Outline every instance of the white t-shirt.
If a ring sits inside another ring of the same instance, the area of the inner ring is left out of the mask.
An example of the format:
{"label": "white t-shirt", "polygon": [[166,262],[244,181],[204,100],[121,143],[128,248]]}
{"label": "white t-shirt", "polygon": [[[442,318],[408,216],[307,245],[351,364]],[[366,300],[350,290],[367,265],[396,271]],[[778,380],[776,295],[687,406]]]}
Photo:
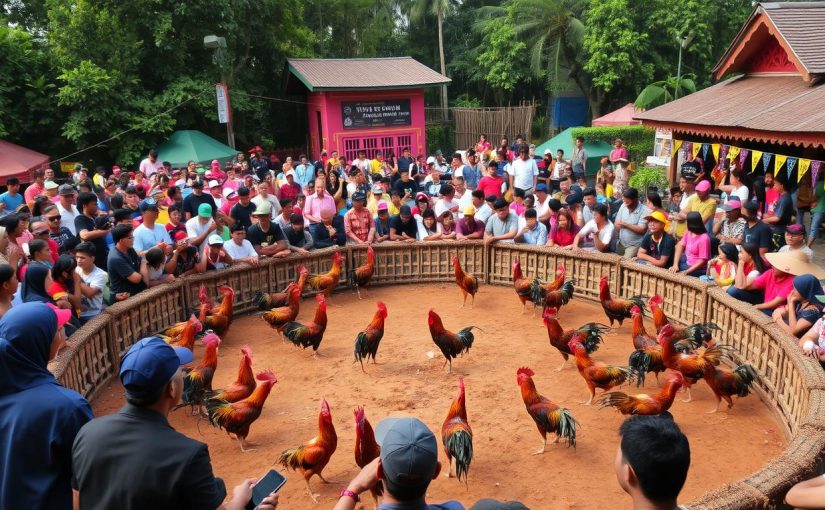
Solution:
{"label": "white t-shirt", "polygon": [[[271,220],[275,220],[277,216],[281,213],[282,209],[278,199],[269,193],[265,199],[271,204]],[[259,194],[250,200],[257,206],[264,200]]]}
{"label": "white t-shirt", "polygon": [[140,225],[133,231],[134,241],[133,248],[138,252],[145,251],[163,241],[170,245],[172,242],[167,230],[161,225],[156,223],[151,231],[144,223]]}
{"label": "white t-shirt", "polygon": [[749,191],[747,187],[743,185],[738,188],[734,190],[729,194],[728,199],[729,200],[731,196],[735,196],[739,198],[740,202],[744,203],[748,201],[749,197]]}
{"label": "white t-shirt", "polygon": [[106,272],[94,265],[92,271],[89,275],[84,274],[79,266],[75,270],[80,277],[83,283],[100,291],[92,297],[81,296],[81,304],[84,310],[80,312],[80,317],[89,318],[96,316],[104,309],[103,291],[108,281],[108,276]]}
{"label": "white t-shirt", "polygon": [[539,200],[537,195],[535,195],[535,206],[537,213],[538,217],[540,217],[544,214],[549,210],[549,201],[552,197],[549,195],[547,195],[543,203]]}
{"label": "white t-shirt", "polygon": [[[454,199],[450,202],[448,202],[443,199],[439,199],[435,201],[434,210],[436,217],[440,217],[443,212],[448,211],[452,208],[459,206],[459,200]],[[458,213],[454,213],[453,216],[456,217]]]}
{"label": "white t-shirt", "polygon": [[139,167],[139,171],[143,173],[146,178],[150,177],[159,170],[163,166],[161,161],[158,158],[153,164],[148,157],[141,161]]}
{"label": "white t-shirt", "polygon": [[462,215],[464,210],[467,206],[472,205],[472,194],[470,191],[466,191],[462,196],[459,201],[459,214]]}
{"label": "white t-shirt", "polygon": [[552,180],[559,180],[567,164],[563,162],[556,162],[553,166],[551,177]]}
{"label": "white t-shirt", "polygon": [[224,243],[223,248],[226,252],[233,260],[237,260],[250,257],[258,258],[258,254],[254,249],[252,245],[247,239],[243,239],[242,245],[237,245],[233,238],[232,240]]}
{"label": "white t-shirt", "polygon": [[71,206],[71,210],[66,210],[58,201],[56,205],[61,217],[60,223],[62,227],[68,228],[73,235],[77,235],[75,224],[75,218],[81,214],[73,203]]}
{"label": "white t-shirt", "polygon": [[514,177],[513,185],[517,188],[524,189],[530,189],[534,187],[535,183],[535,179],[539,172],[535,159],[529,158],[525,161],[520,158],[516,158],[507,168],[507,172]]}
{"label": "white t-shirt", "polygon": [[493,213],[492,208],[485,202],[482,206],[478,208],[475,214],[474,219],[482,223],[486,224],[486,222]]}
{"label": "white t-shirt", "polygon": [[[598,228],[594,219],[586,223],[579,232],[582,240],[581,247],[595,247],[595,241],[586,241],[585,238],[590,236],[596,232]],[[598,234],[600,239],[603,244],[609,244],[613,238],[614,232],[614,226],[612,222],[608,221]]]}
{"label": "white t-shirt", "polygon": [[[204,224],[200,223],[199,216],[194,216],[185,223],[187,235],[191,240],[201,235],[209,229],[212,224],[214,224],[214,219],[211,219]],[[208,236],[207,236],[198,247],[201,256],[202,256],[207,246]],[[215,232],[217,232],[216,228]]]}

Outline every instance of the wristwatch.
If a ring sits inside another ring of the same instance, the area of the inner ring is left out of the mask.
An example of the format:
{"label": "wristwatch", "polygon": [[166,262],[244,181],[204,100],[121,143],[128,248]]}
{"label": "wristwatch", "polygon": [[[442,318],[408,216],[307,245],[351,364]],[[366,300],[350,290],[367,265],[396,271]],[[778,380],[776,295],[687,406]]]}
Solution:
{"label": "wristwatch", "polygon": [[346,489],[342,489],[339,494],[339,497],[351,497],[356,503],[360,502],[360,496],[356,493],[350,490]]}

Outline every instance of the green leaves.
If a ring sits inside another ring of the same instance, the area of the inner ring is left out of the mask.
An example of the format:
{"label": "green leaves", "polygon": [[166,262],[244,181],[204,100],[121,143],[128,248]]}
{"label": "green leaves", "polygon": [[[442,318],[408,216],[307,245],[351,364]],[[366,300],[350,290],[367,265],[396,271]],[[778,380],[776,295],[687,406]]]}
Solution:
{"label": "green leaves", "polygon": [[696,91],[696,85],[692,74],[682,76],[679,80],[673,76],[668,76],[665,80],[652,83],[645,87],[637,97],[633,105],[640,109],[648,109],[662,105],[674,99]]}

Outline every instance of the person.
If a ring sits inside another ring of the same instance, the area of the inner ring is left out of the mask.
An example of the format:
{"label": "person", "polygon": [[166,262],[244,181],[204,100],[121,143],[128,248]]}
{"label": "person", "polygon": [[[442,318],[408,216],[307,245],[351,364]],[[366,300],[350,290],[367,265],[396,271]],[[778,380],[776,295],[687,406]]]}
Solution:
{"label": "person", "polygon": [[19,282],[16,275],[17,271],[10,265],[6,263],[0,263],[0,317],[2,317],[6,312],[12,308],[12,301],[19,287]]}
{"label": "person", "polygon": [[79,286],[81,294],[81,310],[79,314],[80,325],[84,324],[98,315],[104,307],[103,293],[108,281],[108,274],[95,264],[96,250],[94,244],[87,242],[82,242],[75,248],[76,271],[79,277]]}
{"label": "person", "polygon": [[253,217],[258,221],[247,230],[247,238],[260,257],[270,256],[277,257],[283,257],[288,256],[290,252],[284,235],[280,227],[271,221],[271,207],[268,201],[260,204],[253,213]]}
{"label": "person", "polygon": [[538,221],[538,217],[536,209],[528,209],[524,215],[526,223],[518,232],[514,238],[514,242],[518,243],[543,246],[548,243],[547,227]]}
{"label": "person", "polygon": [[612,181],[614,193],[622,194],[625,190],[627,186],[629,177],[628,172],[628,152],[621,139],[618,138],[614,140],[614,149],[610,151],[609,160],[613,167],[614,180]]}
{"label": "person", "polygon": [[272,215],[271,219],[274,220],[281,211],[279,199],[275,196],[269,193],[269,184],[266,182],[262,182],[257,185],[257,194],[251,201],[256,207],[264,201],[268,201],[271,207]]}
{"label": "person", "polygon": [[40,218],[46,223],[50,239],[57,245],[58,253],[62,254],[72,250],[78,241],[77,237],[72,234],[66,227],[61,226],[60,221],[60,216],[55,206],[47,206]]}
{"label": "person", "polygon": [[399,171],[400,177],[392,185],[392,190],[401,197],[401,203],[408,204],[419,191],[419,185],[415,180],[410,178],[410,174],[409,169],[405,170],[402,167]]}
{"label": "person", "polygon": [[483,154],[491,150],[491,145],[487,138],[487,134],[481,133],[479,139],[474,148],[476,152]]}
{"label": "person", "polygon": [[162,162],[158,160],[158,155],[157,150],[153,149],[148,152],[148,154],[146,158],[142,160],[139,166],[139,171],[148,178],[150,177],[162,168],[163,166]]}
{"label": "person", "polygon": [[293,213],[290,217],[289,224],[285,227],[281,227],[290,250],[294,252],[303,253],[308,253],[313,247],[313,238],[305,225],[303,216],[298,213]]}
{"label": "person", "polygon": [[678,496],[686,480],[690,465],[690,443],[668,412],[661,415],[649,416],[634,416],[625,420],[619,430],[620,440],[614,464],[617,480],[622,489],[632,497],[634,509],[676,509]]}
{"label": "person", "polygon": [[[165,508],[242,510],[250,500],[254,480],[245,480],[234,489],[232,498],[226,506],[222,504],[226,496],[224,482],[214,477],[207,446],[175,431],[168,423],[168,414],[180,401],[183,390],[183,372],[180,366],[193,362],[192,352],[185,348],[169,346],[158,337],[149,337],[138,340],[121,359],[119,377],[125,389],[126,403],[118,412],[92,420],[81,428],[74,442],[71,453],[73,473],[72,486],[80,508],[115,508],[124,509]],[[164,476],[148,477],[145,473],[157,473],[164,468]],[[158,464],[158,459],[164,459],[162,469]]]}
{"label": "person", "polygon": [[[315,180],[315,193],[306,197],[306,200],[303,209],[303,214],[305,218],[309,220],[311,226],[322,222],[322,213],[325,211],[331,211],[334,215],[337,211],[335,200],[326,191],[326,185],[324,177],[320,177]],[[316,240],[315,232],[311,232]]]}
{"label": "person", "polygon": [[750,198],[750,192],[748,187],[743,183],[742,179],[743,175],[741,171],[737,169],[734,169],[729,172],[729,185],[718,185],[718,189],[723,192],[727,193],[728,197],[728,201],[733,200],[734,196],[741,202],[747,202]]}
{"label": "person", "polygon": [[432,209],[428,209],[422,212],[421,218],[417,220],[418,234],[418,241],[436,241],[441,239],[441,233],[438,227],[436,215]]}
{"label": "person", "polygon": [[631,259],[644,264],[650,264],[662,268],[668,268],[672,266],[676,247],[676,239],[666,231],[669,229],[669,222],[666,215],[660,211],[655,211],[646,216],[648,231],[642,239],[637,254],[637,255]]}
{"label": "person", "polygon": [[806,231],[803,225],[796,223],[792,223],[785,228],[784,238],[785,244],[777,251],[783,253],[791,251],[801,250],[807,255],[809,259],[812,259],[814,255],[812,250],[806,241]]}
{"label": "person", "polygon": [[[794,508],[815,509],[821,509],[825,500],[825,477],[818,475],[815,477],[799,482],[792,486],[785,496],[784,503],[789,506]],[[819,359],[818,350],[814,349],[811,351],[815,359]]]}
{"label": "person", "polygon": [[700,276],[706,273],[707,263],[710,258],[710,240],[699,212],[688,212],[686,218],[687,230],[676,246],[673,263],[669,269],[669,271],[692,276]]}
{"label": "person", "polygon": [[749,283],[739,278],[735,279],[735,284],[727,289],[728,295],[754,305],[755,309],[760,310],[767,315],[772,316],[773,310],[787,302],[787,297],[793,288],[792,282],[793,278],[791,265],[796,269],[804,269],[808,264],[807,256],[801,252],[789,254],[768,253],[767,260],[772,266],[770,270],[766,270],[759,276]]}
{"label": "person", "polygon": [[250,200],[250,189],[245,186],[240,186],[237,191],[238,201],[230,209],[229,215],[232,223],[241,223],[246,230],[252,225],[252,215],[257,206]]}
{"label": "person", "polygon": [[172,204],[167,211],[169,221],[165,226],[167,232],[173,241],[178,232],[181,232],[186,235],[186,225],[181,221],[182,217],[181,207],[176,204]]}
{"label": "person", "polygon": [[441,240],[455,240],[457,235],[456,228],[456,223],[453,215],[448,211],[444,211],[437,218],[438,223],[437,227],[441,235]]}
{"label": "person", "polygon": [[210,218],[217,208],[212,195],[203,192],[204,182],[200,179],[196,179],[192,184],[192,193],[187,196],[183,201],[182,211],[186,222],[197,217],[201,205],[206,204],[210,206]]}
{"label": "person", "polygon": [[[710,195],[710,185],[709,181],[704,180],[696,185],[695,190],[696,193],[688,199],[687,203],[676,217],[677,221],[686,220],[687,216],[690,212],[699,212],[703,224],[709,224],[713,219],[716,209],[716,201]],[[677,233],[681,234],[685,231],[680,232],[677,226]],[[712,227],[707,231],[712,233]],[[687,230],[687,224],[685,223],[685,230]]]}
{"label": "person", "polygon": [[344,246],[347,241],[346,229],[343,217],[337,214],[337,211],[326,208],[321,211],[321,223],[310,224],[310,233],[312,237],[315,248],[325,248],[335,245],[340,246]]}
{"label": "person", "polygon": [[185,223],[186,227],[186,232],[189,239],[189,244],[198,249],[201,255],[205,252],[207,245],[206,241],[209,236],[218,229],[218,223],[213,219],[212,212],[212,207],[206,203],[202,203],[198,207],[196,216],[192,217]]}
{"label": "person", "polygon": [[507,170],[509,175],[509,188],[514,190],[519,189],[523,191],[525,195],[531,193],[536,183],[536,179],[539,173],[537,164],[535,160],[529,156],[529,148],[525,145],[521,145],[518,150],[518,157],[509,166]]}
{"label": "person", "polygon": [[616,249],[616,253],[626,258],[632,258],[636,256],[643,237],[648,230],[646,217],[651,213],[644,205],[640,204],[638,190],[634,188],[627,188],[622,195],[622,199],[623,203],[619,209],[614,222],[614,228],[618,230],[618,241]]}
{"label": "person", "polygon": [[576,235],[580,229],[573,218],[569,210],[565,209],[560,209],[554,219],[555,228],[552,229],[548,235],[546,246],[553,247],[560,247],[564,248],[572,245]]}
{"label": "person", "polygon": [[46,366],[66,344],[63,327],[71,318],[71,310],[54,308],[42,303],[25,303],[8,310],[0,320],[0,460],[0,508],[11,510],[71,510],[73,505],[71,487],[71,448],[78,431],[94,417],[87,401],[79,394],[60,385]]}
{"label": "person", "polygon": [[713,232],[715,237],[719,242],[738,246],[742,244],[747,223],[745,219],[741,217],[742,204],[739,200],[731,199],[719,207],[725,212],[725,218],[719,221],[714,224]]}
{"label": "person", "polygon": [[224,240],[220,235],[212,234],[208,237],[207,242],[208,246],[204,254],[204,256],[206,263],[206,270],[220,270],[230,267],[234,262],[232,258],[224,248]]}
{"label": "person", "polygon": [[46,289],[49,295],[59,307],[69,309],[74,311],[73,320],[66,327],[67,336],[70,336],[78,326],[76,318],[78,316],[81,306],[80,280],[76,272],[77,263],[74,256],[69,254],[65,254],[60,256],[51,271],[52,279],[51,285]]}
{"label": "person", "polygon": [[412,212],[409,206],[403,205],[400,209],[399,215],[392,217],[390,221],[390,230],[389,239],[392,241],[397,241],[412,242],[416,241],[418,231],[416,221],[413,219]]}
{"label": "person", "polygon": [[587,152],[584,146],[584,138],[581,136],[577,136],[575,140],[575,145],[571,159],[571,163],[572,167],[574,180],[578,181],[582,178],[586,176]]}
{"label": "person", "polygon": [[733,244],[723,243],[718,246],[717,251],[717,256],[708,261],[707,270],[707,274],[700,276],[700,280],[708,282],[714,283],[724,289],[726,289],[735,282],[735,278],[739,259],[737,247]]}
{"label": "person", "polygon": [[502,198],[498,198],[493,205],[494,214],[488,219],[485,227],[484,240],[485,245],[499,241],[512,242],[517,233],[518,223],[518,218],[516,214],[509,209],[507,201]]}
{"label": "person", "polygon": [[572,242],[567,248],[572,249],[584,248],[589,249],[594,249],[601,252],[610,252],[615,230],[613,224],[609,219],[609,215],[608,207],[604,204],[597,204],[593,208],[593,219],[587,222],[578,232]]}
{"label": "person", "polygon": [[7,191],[0,194],[0,215],[8,214],[14,211],[24,203],[24,198],[19,192],[20,186],[20,182],[19,178],[11,176],[6,181]]}
{"label": "person", "polygon": [[441,179],[441,168],[437,165],[434,157],[429,157],[427,161],[429,173],[423,180],[421,188],[428,196],[434,198],[438,196],[443,182]]}
{"label": "person", "polygon": [[365,206],[366,197],[362,192],[357,192],[352,197],[352,208],[344,214],[344,222],[346,237],[347,244],[370,244],[375,236],[374,222],[372,216]]}
{"label": "person", "polygon": [[562,175],[557,182],[558,191],[552,194],[552,198],[556,199],[565,204],[567,197],[573,193],[571,189],[572,184],[571,177],[567,175]]}
{"label": "person", "polygon": [[527,209],[525,202],[525,193],[521,188],[517,188],[513,190],[512,201],[509,206],[509,207],[515,214],[521,218],[524,214]]}
{"label": "person", "polygon": [[485,224],[482,222],[476,219],[476,209],[473,205],[469,205],[463,209],[463,217],[458,220],[455,228],[457,240],[463,240],[482,239],[484,234]]}
{"label": "person", "polygon": [[484,167],[476,150],[471,150],[467,152],[467,164],[462,167],[460,175],[464,179],[465,185],[468,190],[475,190],[478,184],[483,175]]}
{"label": "person", "polygon": [[156,223],[159,210],[157,203],[152,200],[148,199],[141,202],[140,210],[141,210],[143,221],[134,231],[134,248],[139,256],[143,256],[149,249],[157,247],[167,256],[171,254],[172,248],[172,242],[168,232],[165,227]]}
{"label": "person", "polygon": [[45,172],[43,168],[34,169],[33,176],[34,181],[29,185],[24,192],[24,199],[27,205],[31,208],[33,207],[36,197],[44,193],[45,189]]}
{"label": "person", "polygon": [[772,318],[779,328],[790,335],[800,338],[823,316],[822,304],[816,297],[825,294],[822,286],[815,276],[811,274],[802,274],[793,278],[792,283],[793,290],[788,294],[785,305],[775,308],[772,314]]}
{"label": "person", "polygon": [[378,243],[389,240],[390,224],[391,217],[390,216],[389,206],[386,202],[382,201],[377,204],[377,214],[373,222],[374,235],[373,238],[373,243]]}
{"label": "person", "polygon": [[259,261],[258,253],[246,238],[246,230],[241,223],[234,223],[230,228],[231,236],[230,241],[226,242],[223,247],[235,263],[247,263],[253,265],[257,265]]}
{"label": "person", "polygon": [[647,193],[646,198],[645,205],[650,213],[657,211],[667,214],[663,206],[662,197],[656,191],[652,191]]}
{"label": "person", "polygon": [[354,510],[360,499],[360,495],[381,483],[384,489],[382,502],[377,510],[419,509],[424,510],[463,510],[463,506],[457,501],[449,501],[435,505],[429,505],[426,501],[426,493],[431,481],[437,478],[441,470],[441,464],[438,460],[438,448],[435,436],[419,419],[408,417],[386,418],[377,424],[375,431],[375,438],[380,447],[380,455],[362,469],[340,494],[340,498],[332,510]]}
{"label": "person", "polygon": [[756,245],[751,243],[743,243],[739,252],[737,267],[734,283],[734,285],[740,288],[744,288],[752,283],[761,274],[766,271],[767,267],[764,260],[760,254]]}
{"label": "person", "polygon": [[458,215],[459,205],[459,201],[455,198],[456,194],[456,188],[450,184],[442,184],[439,191],[440,198],[434,202],[434,211],[437,217],[441,216],[443,212],[447,211],[454,215],[454,219]]}
{"label": "person", "polygon": [[784,235],[786,227],[792,223],[792,217],[794,213],[794,207],[793,200],[784,181],[779,178],[773,178],[773,189],[778,196],[772,211],[764,213],[762,221],[770,226],[772,234],[773,247],[776,251],[784,245]]}
{"label": "person", "polygon": [[760,256],[764,259],[767,253],[772,250],[773,245],[772,240],[772,235],[770,227],[761,221],[758,217],[759,204],[755,199],[744,203],[741,211],[746,223],[743,233],[743,244],[748,243],[752,244],[758,247]]}
{"label": "person", "polygon": [[487,175],[481,178],[478,184],[477,189],[481,191],[485,197],[490,196],[501,197],[502,193],[502,189],[504,182],[501,176],[497,174],[497,169],[498,165],[495,161],[491,161],[487,167]]}
{"label": "person", "polygon": [[21,301],[25,303],[34,302],[38,302],[52,304],[56,304],[48,292],[52,282],[50,268],[41,264],[32,263],[25,267],[22,280]]}
{"label": "person", "polygon": [[112,230],[112,236],[115,244],[114,249],[109,252],[107,263],[107,270],[110,280],[110,302],[122,301],[146,288],[141,275],[141,265],[146,263],[142,262],[133,248],[134,238],[132,234],[133,230],[131,226],[125,225],[117,225]]}
{"label": "person", "polygon": [[73,235],[77,235],[75,224],[75,218],[80,215],[80,213],[75,205],[75,189],[70,185],[64,184],[59,186],[59,200],[56,205],[61,218],[61,225],[67,228]]}

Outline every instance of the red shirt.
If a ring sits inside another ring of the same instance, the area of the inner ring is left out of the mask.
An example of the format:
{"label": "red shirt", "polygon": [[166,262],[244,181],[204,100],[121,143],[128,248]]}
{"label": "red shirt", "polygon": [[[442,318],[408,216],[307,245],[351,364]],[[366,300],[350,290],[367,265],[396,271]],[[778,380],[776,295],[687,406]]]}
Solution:
{"label": "red shirt", "polygon": [[492,195],[499,197],[501,196],[501,188],[503,181],[500,176],[490,177],[491,176],[486,176],[481,178],[476,188],[483,191],[485,197]]}
{"label": "red shirt", "polygon": [[763,302],[768,302],[779,296],[786,297],[793,289],[793,275],[786,274],[778,279],[772,269],[768,269],[755,279],[752,284],[752,288],[759,290],[764,290],[764,298]]}
{"label": "red shirt", "polygon": [[350,234],[363,241],[367,241],[369,232],[373,225],[373,219],[368,209],[364,208],[359,212],[354,209],[349,210],[344,216],[345,231],[349,237]]}
{"label": "red shirt", "polygon": [[300,184],[293,182],[293,185],[285,184],[280,187],[280,198],[285,199],[289,198],[290,199],[295,200],[298,194],[302,192]]}

